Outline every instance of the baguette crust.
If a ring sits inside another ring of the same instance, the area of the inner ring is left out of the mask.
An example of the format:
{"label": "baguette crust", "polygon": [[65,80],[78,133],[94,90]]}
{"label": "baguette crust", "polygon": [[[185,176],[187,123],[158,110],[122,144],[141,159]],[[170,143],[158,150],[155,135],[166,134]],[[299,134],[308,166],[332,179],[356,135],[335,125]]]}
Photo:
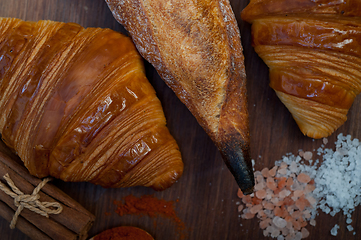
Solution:
{"label": "baguette crust", "polygon": [[252,192],[254,182],[249,153],[249,129],[247,105],[246,77],[239,30],[235,18],[228,0],[210,1],[187,1],[111,0],[106,1],[114,16],[127,30],[130,34],[141,55],[155,67],[161,77],[177,96],[188,108],[222,153],[224,159],[242,190],[246,193]]}

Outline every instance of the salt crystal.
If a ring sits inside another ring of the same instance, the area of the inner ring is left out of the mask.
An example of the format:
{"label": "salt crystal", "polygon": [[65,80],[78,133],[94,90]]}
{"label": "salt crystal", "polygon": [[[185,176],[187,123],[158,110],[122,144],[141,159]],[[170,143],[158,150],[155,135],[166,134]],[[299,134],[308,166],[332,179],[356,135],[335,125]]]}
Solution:
{"label": "salt crystal", "polygon": [[263,176],[264,177],[266,178],[269,177],[269,169],[268,168],[264,168],[264,170],[263,168],[261,172]]}
{"label": "salt crystal", "polygon": [[276,173],[278,167],[276,166],[275,166],[269,171],[269,175],[273,177],[277,174]]}
{"label": "salt crystal", "polygon": [[286,175],[287,173],[287,169],[285,168],[281,168],[283,169],[279,169],[277,172],[282,175]]}
{"label": "salt crystal", "polygon": [[297,180],[295,178],[293,185],[291,187],[292,192],[293,191],[298,190],[302,190],[303,188]]}
{"label": "salt crystal", "polygon": [[276,226],[277,227],[281,229],[285,227],[286,227],[287,223],[288,222],[284,219],[280,217],[276,216],[277,217],[274,217],[272,221]]}
{"label": "salt crystal", "polygon": [[267,194],[265,190],[261,189],[261,190],[256,191],[256,197],[260,199],[264,199],[265,198]]}
{"label": "salt crystal", "polygon": [[274,228],[274,229],[271,233],[271,237],[276,238],[274,237],[278,237],[280,234],[280,230],[276,228]]}
{"label": "salt crystal", "polygon": [[286,162],[282,162],[280,166],[280,169],[284,169],[288,167],[288,164]]}
{"label": "salt crystal", "polygon": [[258,171],[254,171],[254,175],[255,177],[262,176],[262,173],[261,172],[257,170]]}
{"label": "salt crystal", "polygon": [[277,238],[277,240],[284,240],[284,236],[283,235],[279,235]]}
{"label": "salt crystal", "polygon": [[269,189],[273,190],[273,191],[277,189],[277,184],[275,182],[269,181],[271,182],[267,182],[267,184],[266,184]]}
{"label": "salt crystal", "polygon": [[331,231],[331,235],[336,236],[337,234],[338,228],[339,230],[339,225],[338,224],[334,224],[336,225],[331,229],[330,233]]}
{"label": "salt crystal", "polygon": [[307,238],[308,237],[310,233],[309,232],[306,228],[302,228],[301,230],[302,238]]}
{"label": "salt crystal", "polygon": [[303,157],[304,153],[304,151],[300,150],[299,152],[299,156]]}
{"label": "salt crystal", "polygon": [[300,232],[296,232],[296,234],[294,240],[301,240],[302,238],[302,233]]}
{"label": "salt crystal", "polygon": [[289,233],[289,229],[287,227],[286,225],[286,227],[281,229],[282,235],[287,236]]}
{"label": "salt crystal", "polygon": [[293,196],[297,198],[296,199],[304,195],[304,191],[302,190],[296,190],[293,192]]}
{"label": "salt crystal", "polygon": [[308,184],[305,186],[304,192],[305,190],[305,193],[309,193],[315,190],[316,187],[314,186],[316,185]]}
{"label": "salt crystal", "polygon": [[355,230],[354,229],[351,225],[347,225],[348,232],[349,231]]}
{"label": "salt crystal", "polygon": [[282,199],[290,195],[292,193],[288,190],[285,189],[283,190],[279,193],[279,197]]}
{"label": "salt crystal", "polygon": [[293,240],[294,238],[294,234],[291,233],[289,234],[285,237],[285,240]]}
{"label": "salt crystal", "polygon": [[271,221],[267,221],[271,219],[267,218],[266,220],[261,221],[259,225],[261,229],[265,229],[269,226],[269,222]]}
{"label": "salt crystal", "polygon": [[243,205],[239,205],[238,208],[238,212],[241,212],[243,210],[244,206]]}
{"label": "salt crystal", "polygon": [[263,212],[265,211],[262,210],[258,211],[257,216],[257,217],[261,219],[264,219],[268,216]]}
{"label": "salt crystal", "polygon": [[310,204],[311,206],[315,206],[317,202],[317,200],[313,197],[309,195],[306,197],[306,198]]}
{"label": "salt crystal", "polygon": [[265,188],[265,183],[263,182],[264,183],[259,183],[255,184],[254,189],[256,191],[261,190]]}
{"label": "salt crystal", "polygon": [[277,197],[275,197],[271,199],[271,201],[273,204],[277,204],[279,200]]}
{"label": "salt crystal", "polygon": [[250,213],[255,214],[259,212],[259,211],[263,209],[262,205],[256,205],[254,206],[250,209]]}
{"label": "salt crystal", "polygon": [[302,183],[307,183],[311,180],[310,176],[304,173],[300,173],[297,177],[297,180]]}
{"label": "salt crystal", "polygon": [[296,162],[292,162],[290,165],[289,170],[290,168],[291,173],[296,173],[298,170],[297,163]]}
{"label": "salt crystal", "polygon": [[273,206],[275,205],[269,202],[265,202],[263,205],[265,209],[273,210],[275,206]]}
{"label": "salt crystal", "polygon": [[286,186],[290,186],[293,185],[294,181],[293,183],[293,178],[291,177],[289,177],[286,182]]}
{"label": "salt crystal", "polygon": [[304,218],[308,219],[311,218],[311,214],[309,210],[305,210],[304,212],[303,210],[303,214]]}
{"label": "salt crystal", "polygon": [[312,152],[308,151],[306,151],[305,153],[304,151],[303,157],[305,160],[309,160],[312,159],[312,154],[313,156]]}

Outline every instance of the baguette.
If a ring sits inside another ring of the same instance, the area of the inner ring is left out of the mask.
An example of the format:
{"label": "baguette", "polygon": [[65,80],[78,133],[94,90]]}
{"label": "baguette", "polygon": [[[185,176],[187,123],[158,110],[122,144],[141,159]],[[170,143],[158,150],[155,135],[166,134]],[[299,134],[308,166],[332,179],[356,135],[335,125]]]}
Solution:
{"label": "baguette", "polygon": [[105,0],[117,21],[126,28],[141,55],[154,66],[161,77],[187,107],[213,141],[220,151],[226,164],[234,176],[236,181],[245,194],[253,192],[254,180],[250,158],[250,142],[247,103],[246,78],[240,35],[236,20],[228,0],[210,1],[212,0],[200,1],[181,0],[173,1],[149,0]]}

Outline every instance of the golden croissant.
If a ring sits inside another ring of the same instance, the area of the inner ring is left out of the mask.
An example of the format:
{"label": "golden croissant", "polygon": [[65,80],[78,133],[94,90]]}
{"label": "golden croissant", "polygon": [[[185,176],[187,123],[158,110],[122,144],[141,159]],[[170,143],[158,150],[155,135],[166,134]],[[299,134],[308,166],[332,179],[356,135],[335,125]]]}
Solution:
{"label": "golden croissant", "polygon": [[146,78],[142,59],[130,38],[109,29],[91,28],[85,29],[77,24],[48,21],[28,22],[10,18],[0,18],[0,39],[0,129],[4,142],[18,154],[31,174],[39,177],[52,176],[67,181],[86,181],[106,187],[126,187],[139,185],[151,187],[157,190],[162,190],[172,185],[182,175],[183,165],[179,149],[176,142],[167,129],[165,117],[159,100],[154,90]]}
{"label": "golden croissant", "polygon": [[254,180],[249,150],[250,146],[249,128],[247,104],[246,77],[239,28],[230,4],[228,0],[208,0],[202,1],[180,0],[171,1],[155,0],[105,0],[114,16],[129,32],[140,54],[155,67],[160,76],[196,118],[198,122],[211,138],[220,151],[226,164],[233,175],[240,188],[247,194],[253,192]]}
{"label": "golden croissant", "polygon": [[320,138],[329,136],[347,120],[346,116],[356,96],[360,93],[361,87],[361,0],[346,0],[342,1],[328,0],[315,1],[311,0],[252,0],[248,6],[242,11],[242,19],[252,23],[253,44],[258,55],[263,59],[270,69],[270,84],[280,99],[290,111],[303,134],[313,138]]}

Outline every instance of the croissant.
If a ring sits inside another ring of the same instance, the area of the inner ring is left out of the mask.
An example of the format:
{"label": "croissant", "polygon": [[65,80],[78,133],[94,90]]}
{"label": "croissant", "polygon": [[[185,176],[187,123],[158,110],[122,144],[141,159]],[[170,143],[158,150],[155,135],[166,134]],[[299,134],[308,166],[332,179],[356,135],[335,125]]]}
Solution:
{"label": "croissant", "polygon": [[252,31],[253,43],[255,50],[268,66],[270,71],[270,85],[275,91],[277,95],[289,110],[293,116],[303,134],[313,138],[320,138],[329,136],[347,120],[347,114],[356,96],[361,92],[361,0],[346,0],[342,1],[330,0],[315,1],[311,0],[252,0],[248,6],[243,10],[241,16],[243,20],[252,23]]}
{"label": "croissant", "polygon": [[245,194],[252,192],[254,181],[249,150],[249,129],[247,105],[246,79],[240,35],[233,11],[228,0],[210,0],[202,1],[180,0],[171,1],[153,0],[105,0],[114,16],[129,32],[140,54],[155,67],[160,76],[186,106],[211,138],[220,151],[224,160],[241,189]]}
{"label": "croissant", "polygon": [[154,90],[146,78],[143,62],[130,38],[109,29],[91,28],[85,29],[77,24],[48,21],[28,22],[11,18],[0,18],[0,25],[0,129],[3,141],[18,154],[31,174],[40,177],[51,176],[67,181],[86,181],[106,187],[127,187],[139,185],[161,190],[170,186],[182,175],[183,165],[180,152],[176,142],[167,129],[165,117],[159,100]]}

